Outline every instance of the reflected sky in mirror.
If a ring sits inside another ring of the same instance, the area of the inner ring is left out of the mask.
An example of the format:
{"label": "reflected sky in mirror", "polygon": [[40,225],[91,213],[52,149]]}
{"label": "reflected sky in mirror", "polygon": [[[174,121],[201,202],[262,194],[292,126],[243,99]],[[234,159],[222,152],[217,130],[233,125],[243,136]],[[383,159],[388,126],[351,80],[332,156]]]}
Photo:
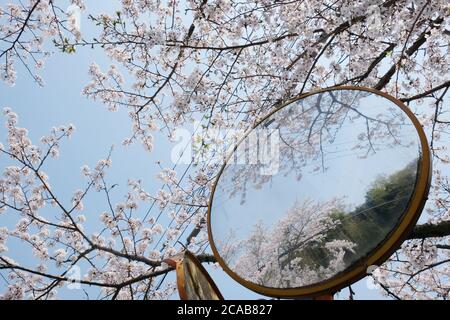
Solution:
{"label": "reflected sky in mirror", "polygon": [[335,90],[308,96],[281,109],[265,120],[243,140],[228,161],[218,181],[211,207],[211,229],[214,243],[221,257],[230,269],[246,280],[262,286],[276,288],[295,288],[315,284],[332,278],[349,268],[376,248],[396,226],[407,207],[415,186],[420,152],[420,141],[414,125],[404,112],[391,101],[381,96],[361,90]]}

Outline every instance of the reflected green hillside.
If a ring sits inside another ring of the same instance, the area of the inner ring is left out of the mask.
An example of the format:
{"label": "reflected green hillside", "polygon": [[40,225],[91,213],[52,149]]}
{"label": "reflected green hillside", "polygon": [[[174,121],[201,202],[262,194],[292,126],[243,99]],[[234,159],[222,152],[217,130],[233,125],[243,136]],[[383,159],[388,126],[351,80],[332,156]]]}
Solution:
{"label": "reflected green hillside", "polygon": [[[330,253],[324,246],[325,243],[338,239],[352,241],[355,245],[353,252],[347,250],[344,257],[345,266],[347,266],[363,258],[380,244],[395,227],[407,207],[415,186],[417,167],[417,160],[407,165],[405,168],[389,176],[378,178],[370,187],[365,196],[365,202],[350,212],[337,211],[330,214],[337,223],[336,227],[329,231],[322,241],[311,244],[299,252],[296,252],[296,257],[300,257],[302,261],[300,267],[309,268],[316,268],[328,266],[330,257]],[[286,260],[285,263],[290,264]]]}

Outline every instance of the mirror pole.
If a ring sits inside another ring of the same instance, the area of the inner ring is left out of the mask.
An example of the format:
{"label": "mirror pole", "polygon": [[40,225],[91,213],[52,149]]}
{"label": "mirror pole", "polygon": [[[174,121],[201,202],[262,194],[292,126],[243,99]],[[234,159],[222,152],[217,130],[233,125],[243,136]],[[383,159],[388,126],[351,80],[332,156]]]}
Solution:
{"label": "mirror pole", "polygon": [[334,300],[334,295],[332,294],[328,294],[324,295],[318,296],[314,298],[312,299],[314,300]]}

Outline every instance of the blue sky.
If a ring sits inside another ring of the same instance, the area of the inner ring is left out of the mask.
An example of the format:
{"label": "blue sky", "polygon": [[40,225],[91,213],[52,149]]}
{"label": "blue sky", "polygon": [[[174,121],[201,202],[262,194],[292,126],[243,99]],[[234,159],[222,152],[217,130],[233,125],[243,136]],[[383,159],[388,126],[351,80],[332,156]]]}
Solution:
{"label": "blue sky", "polygon": [[[114,113],[109,112],[101,103],[90,100],[81,95],[81,89],[89,82],[88,70],[90,63],[96,61],[103,69],[111,63],[100,49],[80,48],[75,55],[61,54],[55,50],[55,54],[48,59],[44,69],[41,73],[46,85],[42,88],[37,86],[22,68],[18,66],[18,80],[13,88],[0,82],[0,107],[10,107],[19,114],[19,126],[29,128],[31,138],[35,141],[50,131],[51,127],[71,123],[75,124],[76,130],[71,139],[62,143],[59,160],[49,162],[44,169],[50,176],[50,182],[57,195],[67,203],[75,190],[86,185],[80,173],[80,167],[85,164],[93,167],[99,159],[105,158],[111,146],[115,146],[112,156],[113,166],[108,170],[107,181],[111,184],[117,183],[113,196],[118,202],[125,193],[128,178],[142,179],[144,187],[149,192],[157,190],[162,184],[155,178],[160,169],[155,161],[160,160],[169,165],[171,146],[162,136],[155,139],[155,150],[149,155],[139,143],[128,147],[122,147],[122,140],[131,135],[131,125],[125,110],[120,110]],[[207,267],[225,297],[229,299],[252,298],[260,297],[236,283],[221,270]],[[98,216],[106,204],[104,199],[95,194],[87,199],[84,213],[88,220],[88,225],[94,229],[98,222]],[[369,289],[364,279],[353,286],[356,293],[356,299],[383,298],[376,290]],[[19,251],[20,245],[9,247],[9,255],[25,263],[33,263],[32,254]],[[105,10],[99,1],[87,1],[88,11],[99,12]],[[63,298],[83,297],[82,293],[64,289],[60,290]],[[0,217],[0,225],[11,225],[16,221],[11,213]],[[83,17],[81,28],[83,32],[92,33],[93,29]],[[6,131],[3,124],[0,129],[0,141],[5,143]],[[9,160],[2,156],[0,160],[0,170],[9,164]],[[4,291],[6,283],[0,278],[0,291]],[[337,298],[348,298],[346,290]],[[180,165],[178,169],[180,173],[186,166]]]}

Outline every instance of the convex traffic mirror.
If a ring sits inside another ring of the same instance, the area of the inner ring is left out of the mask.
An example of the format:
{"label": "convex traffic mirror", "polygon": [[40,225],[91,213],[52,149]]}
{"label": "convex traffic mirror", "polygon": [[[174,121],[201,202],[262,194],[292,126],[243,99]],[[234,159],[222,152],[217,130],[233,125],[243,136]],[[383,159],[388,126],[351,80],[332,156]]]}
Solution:
{"label": "convex traffic mirror", "polygon": [[333,292],[364,276],[369,266],[381,264],[395,251],[414,225],[423,208],[430,184],[430,154],[427,141],[421,126],[411,111],[398,100],[376,90],[356,87],[338,87],[306,94],[290,101],[267,116],[245,135],[228,156],[215,182],[210,200],[208,216],[209,237],[214,254],[225,271],[234,279],[248,288],[262,294],[277,297],[315,296]]}

